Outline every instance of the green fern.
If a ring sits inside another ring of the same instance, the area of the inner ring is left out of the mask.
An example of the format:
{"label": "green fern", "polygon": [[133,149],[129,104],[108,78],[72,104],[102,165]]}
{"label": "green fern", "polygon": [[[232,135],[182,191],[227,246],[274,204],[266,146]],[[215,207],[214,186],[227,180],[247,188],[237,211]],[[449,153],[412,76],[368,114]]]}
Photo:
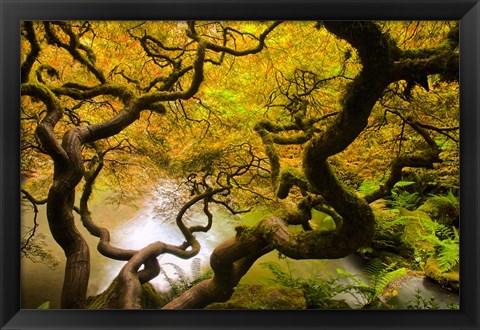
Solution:
{"label": "green fern", "polygon": [[383,294],[388,286],[389,285],[396,280],[401,277],[405,275],[406,275],[407,271],[406,268],[400,268],[395,270],[389,271],[384,271],[380,276],[375,278],[376,279],[375,288],[376,295],[379,296]]}
{"label": "green fern", "polygon": [[[293,277],[293,275],[289,268],[289,272],[284,271],[280,264],[273,262],[265,262],[260,264],[260,266],[271,271],[274,277],[270,282],[278,284],[288,287],[293,288],[300,288],[301,284],[299,279]],[[287,264],[288,267],[288,261]]]}
{"label": "green fern", "polygon": [[213,277],[214,273],[212,269],[207,270],[207,271],[200,274],[196,277],[189,283],[188,288],[192,287],[197,284],[205,280],[209,279]]}
{"label": "green fern", "polygon": [[387,200],[387,205],[391,207],[398,208],[404,208],[410,210],[415,210],[422,202],[423,198],[420,194],[416,192],[412,193],[405,191],[401,191],[403,192],[397,193],[393,192],[391,198]]}
{"label": "green fern", "polygon": [[201,259],[197,257],[195,258],[194,258],[191,264],[191,270],[192,278],[199,278],[197,277],[201,276]]}
{"label": "green fern", "polygon": [[438,261],[441,272],[447,272],[460,263],[459,236],[457,230],[453,227],[446,226],[435,222],[430,222],[423,225],[430,230],[431,234],[423,238],[435,246],[435,252],[431,255]]}
{"label": "green fern", "polygon": [[402,188],[410,186],[414,184],[416,184],[416,182],[414,181],[403,181],[403,180],[398,182],[393,186],[395,187]]}
{"label": "green fern", "polygon": [[173,263],[165,263],[164,266],[167,265],[173,268],[175,272],[174,274],[178,277],[177,278],[176,282],[181,284],[185,286],[187,285],[189,281],[186,272],[179,266]]}
{"label": "green fern", "polygon": [[358,188],[358,191],[363,194],[366,195],[368,195],[376,191],[378,188],[380,184],[379,182],[375,180],[371,180],[367,179],[362,182]]}
{"label": "green fern", "polygon": [[[459,235],[457,229],[452,226],[448,226],[432,221],[426,221],[420,218],[411,216],[403,216],[402,218],[406,220],[413,219],[417,221],[421,224],[421,229],[418,229],[418,235],[422,237],[422,241],[430,244],[434,247],[432,251],[428,251],[426,257],[434,257],[437,261],[442,272],[447,272],[449,271],[459,264],[460,260],[459,241]],[[421,255],[420,251],[415,251],[415,255]]]}
{"label": "green fern", "polygon": [[[192,276],[190,278],[187,274],[186,271],[179,266],[173,263],[168,263],[162,264],[160,271],[160,275],[162,275],[168,283],[170,287],[170,292],[166,296],[167,301],[170,301],[195,285],[202,281],[212,277],[214,272],[211,269],[202,273],[201,260],[202,259],[196,258],[192,260],[191,268],[191,272]],[[175,277],[174,278],[168,275],[164,270],[164,266],[168,266],[173,268]]]}
{"label": "green fern", "polygon": [[445,195],[433,195],[426,201],[435,206],[436,212],[435,216],[438,217],[439,222],[446,222],[454,225],[458,227],[458,225],[460,214],[460,203],[458,198],[450,191]]}
{"label": "green fern", "polygon": [[451,227],[443,226],[444,229],[439,233],[445,237],[449,237],[446,239],[440,240],[437,245],[437,253],[436,258],[439,264],[440,269],[443,273],[449,271],[458,265],[460,261],[459,236],[458,232],[455,227]]}
{"label": "green fern", "polygon": [[377,258],[375,258],[366,263],[363,267],[364,274],[370,277],[375,277],[382,273],[385,269],[385,265]]}
{"label": "green fern", "polygon": [[336,279],[332,278],[328,280],[319,277],[312,273],[309,278],[305,278],[295,277],[288,261],[286,260],[287,272],[277,262],[266,262],[261,264],[262,267],[271,271],[274,277],[270,282],[276,284],[296,289],[302,290],[306,299],[309,308],[331,308],[332,298],[344,290],[341,285]]}
{"label": "green fern", "polygon": [[446,240],[451,239],[456,240],[454,239],[458,238],[458,233],[455,227],[446,226],[446,225],[434,223],[436,224],[434,228],[435,230],[435,235],[441,240]]}
{"label": "green fern", "polygon": [[160,269],[160,273],[165,279],[168,282],[171,289],[170,295],[173,297],[175,297],[179,295],[180,293],[180,288],[178,284],[175,279],[171,278],[165,271],[162,266]]}
{"label": "green fern", "polygon": [[439,309],[439,306],[434,296],[428,299],[423,297],[420,290],[416,288],[415,293],[413,299],[409,301],[406,305],[407,309],[429,309],[434,310]]}
{"label": "green fern", "polygon": [[441,246],[440,246],[438,254],[436,255],[436,259],[442,272],[447,272],[459,264],[460,260],[459,251],[459,246],[457,243],[448,241],[443,241]]}
{"label": "green fern", "polygon": [[431,195],[430,199],[439,204],[443,206],[452,207],[458,208],[460,203],[459,202],[458,198],[453,194],[451,190],[446,194],[448,195]]}
{"label": "green fern", "polygon": [[395,270],[391,270],[393,267],[384,265],[379,259],[374,259],[365,264],[364,269],[364,274],[368,277],[368,281],[364,281],[361,276],[352,274],[345,270],[340,268],[336,269],[338,274],[351,280],[354,283],[344,286],[344,292],[351,294],[359,303],[365,306],[368,306],[372,304],[383,296],[386,289],[392,282],[406,274],[407,270],[404,268],[400,268]]}
{"label": "green fern", "polygon": [[374,239],[374,243],[375,249],[384,250],[391,250],[395,251],[401,243],[401,236],[405,226],[407,223],[407,219],[398,216],[396,217],[384,217],[380,216],[376,218],[376,227]]}

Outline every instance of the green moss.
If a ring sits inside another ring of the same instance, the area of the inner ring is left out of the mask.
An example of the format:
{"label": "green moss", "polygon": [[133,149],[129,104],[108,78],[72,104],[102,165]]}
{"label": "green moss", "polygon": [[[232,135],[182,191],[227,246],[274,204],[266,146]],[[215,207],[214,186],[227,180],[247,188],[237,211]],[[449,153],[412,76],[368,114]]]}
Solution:
{"label": "green moss", "polygon": [[443,287],[448,289],[453,290],[458,292],[459,288],[459,271],[458,266],[447,272],[442,272],[439,264],[434,257],[430,257],[427,261],[425,267],[425,275],[429,278]]}
{"label": "green moss", "polygon": [[395,265],[395,267],[400,268],[411,268],[412,266],[412,260],[408,258],[406,258],[398,254],[389,252],[387,251],[379,251],[377,256],[376,254],[375,257],[379,258],[383,263],[390,265]]}
{"label": "green moss", "polygon": [[435,196],[430,198],[422,205],[416,210],[421,211],[426,213],[435,221],[442,224],[452,226],[452,225],[458,227],[459,221],[459,201],[453,194],[449,193],[448,195],[444,196]]}
{"label": "green moss", "polygon": [[152,284],[148,283],[144,283],[142,287],[142,291],[141,302],[142,309],[157,309],[165,305],[166,301],[164,301],[160,295],[155,289]]}
{"label": "green moss", "polygon": [[287,197],[292,186],[297,186],[301,189],[305,191],[309,190],[307,181],[304,174],[301,170],[294,168],[287,168],[281,172],[280,176],[280,180],[276,194],[278,198],[283,199]]}
{"label": "green moss", "polygon": [[301,290],[278,286],[248,285],[242,285],[237,287],[231,298],[227,302],[221,303],[215,303],[208,306],[207,309],[306,309],[306,301],[302,291]]}
{"label": "green moss", "polygon": [[236,235],[236,236],[242,240],[246,240],[251,239],[255,231],[256,227],[248,227],[244,225],[239,225],[235,227]]}
{"label": "green moss", "polygon": [[[107,289],[103,292],[96,296],[92,296],[88,297],[85,305],[85,309],[116,309],[120,308],[118,305],[119,293],[120,291],[118,287],[119,283],[117,278],[115,278]],[[149,282],[142,285],[141,308],[144,309],[157,309],[164,305],[166,302]]]}
{"label": "green moss", "polygon": [[405,226],[401,240],[403,247],[409,250],[413,251],[415,250],[420,251],[424,254],[434,253],[435,249],[434,245],[430,242],[425,241],[425,237],[431,235],[431,232],[425,224],[425,222],[432,222],[432,220],[425,212],[417,211],[409,211],[405,209],[401,209],[400,215],[405,218],[406,222]]}
{"label": "green moss", "polygon": [[117,308],[116,304],[118,300],[118,280],[119,279],[115,278],[107,289],[103,292],[96,296],[91,296],[87,298],[85,305],[85,309],[108,309]]}

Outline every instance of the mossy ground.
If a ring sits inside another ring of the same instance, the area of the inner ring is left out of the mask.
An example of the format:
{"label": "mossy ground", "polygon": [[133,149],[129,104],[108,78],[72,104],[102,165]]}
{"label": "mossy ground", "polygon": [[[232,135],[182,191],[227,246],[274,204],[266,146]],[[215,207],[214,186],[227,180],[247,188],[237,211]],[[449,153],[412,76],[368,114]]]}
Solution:
{"label": "mossy ground", "polygon": [[307,305],[303,292],[301,290],[289,288],[283,286],[249,285],[242,285],[237,287],[234,293],[230,299],[223,303],[215,303],[208,306],[207,309],[290,309],[294,310],[301,309],[306,309]]}
{"label": "mossy ground", "polygon": [[442,272],[438,263],[435,258],[432,257],[427,260],[425,267],[425,275],[429,278],[443,287],[457,292],[459,291],[459,269],[458,265],[451,270],[447,272]]}
{"label": "mossy ground", "polygon": [[[92,296],[88,297],[85,305],[85,309],[116,309],[120,308],[118,305],[119,292],[118,287],[118,279],[114,279],[108,288],[103,292],[96,296]],[[141,308],[144,309],[157,309],[161,307],[166,303],[161,296],[150,283],[146,283],[142,285]]]}

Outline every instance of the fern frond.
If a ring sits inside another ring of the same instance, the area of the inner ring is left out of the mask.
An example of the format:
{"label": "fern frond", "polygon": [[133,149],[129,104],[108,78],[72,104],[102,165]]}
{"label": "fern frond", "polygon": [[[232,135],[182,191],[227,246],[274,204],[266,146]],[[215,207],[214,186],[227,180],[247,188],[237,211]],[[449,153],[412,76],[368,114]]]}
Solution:
{"label": "fern frond", "polygon": [[367,276],[371,277],[375,277],[379,275],[385,270],[386,266],[377,258],[375,258],[366,263],[363,267],[364,272]]}
{"label": "fern frond", "polygon": [[177,286],[175,281],[170,277],[168,275],[162,267],[160,269],[160,273],[166,280],[170,286],[172,290],[173,293],[176,294],[178,293],[178,286]]}
{"label": "fern frond", "polygon": [[442,245],[438,254],[436,258],[438,262],[441,271],[446,272],[450,270],[454,267],[459,264],[460,260],[459,249],[459,245],[454,242],[443,242],[446,243]]}
{"label": "fern frond", "polygon": [[196,278],[200,276],[201,274],[201,259],[197,257],[195,257],[192,262],[191,265],[191,270],[192,278]]}
{"label": "fern frond", "polygon": [[406,187],[412,185],[416,183],[415,181],[403,181],[403,180],[398,182],[393,186],[396,187]]}
{"label": "fern frond", "polygon": [[446,194],[448,195],[431,195],[430,199],[439,204],[442,205],[446,206],[459,207],[459,199],[453,194],[451,190]]}
{"label": "fern frond", "polygon": [[388,285],[397,279],[405,275],[407,272],[406,268],[401,268],[388,272],[384,272],[378,279],[376,283],[375,290],[377,296],[380,296],[384,292]]}
{"label": "fern frond", "polygon": [[274,283],[293,288],[299,288],[300,286],[300,281],[292,277],[291,273],[288,273],[282,269],[282,268],[278,263],[274,262],[266,262],[259,265],[262,265],[260,266],[267,269],[271,271],[274,276],[274,279],[270,280]]}
{"label": "fern frond", "polygon": [[441,224],[438,224],[437,229],[436,227],[435,233],[438,238],[442,240],[447,239],[454,239],[456,236],[453,225],[452,227]]}
{"label": "fern frond", "polygon": [[370,194],[377,190],[380,183],[374,180],[369,180],[367,179],[362,182],[358,188],[358,191],[363,194],[366,195]]}
{"label": "fern frond", "polygon": [[366,287],[370,286],[361,278],[361,276],[353,274],[341,268],[337,268],[336,271],[339,275],[343,276],[353,281],[356,285],[357,286]]}
{"label": "fern frond", "polygon": [[173,263],[166,263],[163,265],[168,265],[170,266],[174,269],[175,273],[175,274],[178,278],[178,282],[182,283],[183,285],[187,285],[189,281],[186,272],[179,266]]}

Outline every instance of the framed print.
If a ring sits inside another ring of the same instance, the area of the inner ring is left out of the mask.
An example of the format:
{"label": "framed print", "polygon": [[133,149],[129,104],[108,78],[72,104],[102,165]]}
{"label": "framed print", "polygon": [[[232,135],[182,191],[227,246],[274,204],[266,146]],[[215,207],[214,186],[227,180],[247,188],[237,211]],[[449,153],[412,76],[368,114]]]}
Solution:
{"label": "framed print", "polygon": [[473,0],[385,1],[209,1],[1,1],[2,79],[1,106],[1,329],[274,329],[478,329],[479,289],[479,211],[479,4]]}

